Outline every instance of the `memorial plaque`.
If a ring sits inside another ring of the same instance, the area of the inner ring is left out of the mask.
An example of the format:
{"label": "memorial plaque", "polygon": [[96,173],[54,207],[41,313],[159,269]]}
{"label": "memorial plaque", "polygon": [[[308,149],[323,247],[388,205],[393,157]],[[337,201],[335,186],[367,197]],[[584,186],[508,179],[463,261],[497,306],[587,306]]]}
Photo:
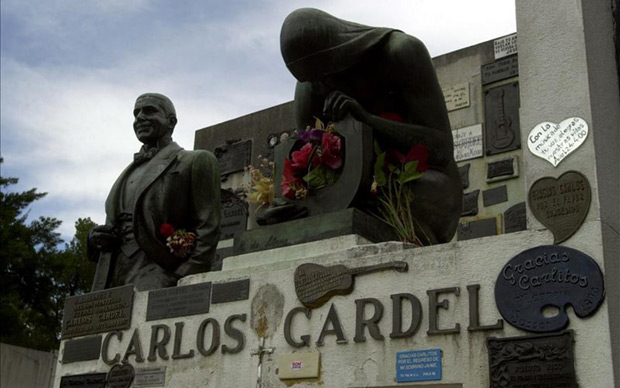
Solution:
{"label": "memorial plaque", "polygon": [[220,240],[231,239],[234,237],[234,233],[238,231],[244,231],[247,229],[248,207],[247,202],[242,199],[230,190],[222,189],[221,192],[221,221],[220,225],[221,231]]}
{"label": "memorial plaque", "polygon": [[504,212],[504,233],[509,233],[521,231],[526,230],[527,226],[526,221],[526,206],[525,202],[521,202],[512,206]]}
{"label": "memorial plaque", "polygon": [[106,373],[94,373],[90,374],[86,374],[65,376],[61,377],[60,388],[105,388],[106,382]]}
{"label": "memorial plaque", "polygon": [[454,157],[457,162],[460,161],[482,157],[483,155],[482,128],[482,124],[478,124],[471,126],[452,130],[454,145]]}
{"label": "memorial plaque", "polygon": [[216,147],[214,153],[218,160],[219,167],[221,176],[226,176],[235,172],[242,171],[250,164],[251,158],[252,140],[238,140],[227,140],[226,144]]}
{"label": "memorial plaque", "polygon": [[320,352],[312,352],[310,353],[303,353],[283,354],[278,356],[277,364],[278,368],[278,376],[280,380],[293,379],[311,379],[320,377]]}
{"label": "memorial plaque", "polygon": [[582,174],[576,171],[567,171],[557,179],[550,177],[545,177],[538,180],[531,186],[528,196],[529,205],[534,216],[553,233],[556,244],[566,241],[578,230],[586,218],[591,202],[591,189],[587,178]]}
{"label": "memorial plaque", "polygon": [[487,163],[487,182],[495,182],[503,180],[510,179],[518,177],[518,158],[519,157],[515,156],[510,158],[492,162]]}
{"label": "memorial plaque", "polygon": [[166,366],[159,366],[161,367],[156,367],[136,368],[134,384],[133,387],[161,387],[165,385]]}
{"label": "memorial plaque", "polygon": [[496,60],[505,57],[515,54],[517,54],[517,33],[494,40],[494,56]]}
{"label": "memorial plaque", "polygon": [[250,280],[249,278],[240,280],[213,284],[211,303],[215,304],[249,299]]}
{"label": "memorial plaque", "polygon": [[497,220],[495,217],[467,222],[460,222],[457,229],[457,240],[460,241],[484,237],[490,236],[497,235]]}
{"label": "memorial plaque", "polygon": [[397,352],[396,357],[396,370],[397,382],[406,382],[425,381],[442,380],[441,349],[428,349],[424,350]]}
{"label": "memorial plaque", "polygon": [[408,272],[408,263],[401,261],[395,261],[379,264],[359,267],[350,269],[343,265],[325,266],[312,263],[303,264],[297,267],[294,274],[295,291],[299,300],[304,306],[312,308],[317,308],[321,306],[335,295],[345,295],[349,294],[353,291],[354,283],[353,276],[382,270],[391,269],[401,272]]}
{"label": "memorial plaque", "polygon": [[471,192],[463,194],[463,203],[461,217],[477,215],[479,210],[478,209],[478,199],[480,190],[476,190]]}
{"label": "memorial plaque", "polygon": [[110,370],[107,375],[107,388],[129,388],[134,379],[135,375],[134,367],[125,360],[124,360],[122,364],[117,364],[113,366]]}
{"label": "memorial plaque", "polygon": [[483,203],[485,207],[491,206],[508,201],[507,188],[504,184],[503,186],[498,187],[483,191]]}
{"label": "memorial plaque", "polygon": [[66,339],[91,334],[127,329],[130,328],[133,303],[133,284],[95,292],[83,295],[68,297],[65,302],[62,331],[62,339]]}
{"label": "memorial plaque", "polygon": [[485,65],[481,66],[481,79],[482,85],[484,85],[517,76],[519,71],[518,66],[518,55],[514,55]]}
{"label": "memorial plaque", "polygon": [[506,321],[519,329],[541,333],[562,330],[569,324],[569,318],[566,312],[567,305],[571,305],[575,314],[581,318],[594,314],[603,301],[605,293],[603,275],[598,265],[591,257],[575,249],[556,245],[545,245],[525,250],[514,257],[503,267],[496,281],[495,288],[495,298],[498,309]]}
{"label": "memorial plaque", "polygon": [[558,124],[551,122],[544,122],[537,125],[532,129],[528,135],[528,149],[535,155],[546,160],[555,167],[565,158],[584,143],[589,133],[589,128],[585,120],[577,117],[573,117],[564,120]]}
{"label": "memorial plaque", "polygon": [[487,344],[489,359],[490,388],[578,388],[575,372],[573,346],[573,331],[568,331],[563,333],[503,338],[496,338],[492,337],[487,339]]}
{"label": "memorial plaque", "polygon": [[452,111],[471,106],[470,105],[470,87],[468,82],[460,84],[442,90],[444,97],[446,105],[448,111]]}
{"label": "memorial plaque", "polygon": [[465,164],[465,165],[458,167],[462,185],[462,188],[465,189],[469,187],[469,177],[470,163]]}
{"label": "memorial plaque", "polygon": [[174,317],[179,317],[200,314],[209,312],[211,292],[211,282],[192,285],[172,287],[149,292],[146,316],[146,321],[156,320]]}
{"label": "memorial plaque", "polygon": [[100,354],[102,342],[102,336],[94,336],[79,339],[71,340],[65,342],[62,362],[66,364],[67,363],[82,361],[98,360]]}
{"label": "memorial plaque", "polygon": [[490,89],[485,92],[485,146],[487,155],[492,155],[510,151],[520,148],[521,144],[519,124],[519,91],[518,82]]}

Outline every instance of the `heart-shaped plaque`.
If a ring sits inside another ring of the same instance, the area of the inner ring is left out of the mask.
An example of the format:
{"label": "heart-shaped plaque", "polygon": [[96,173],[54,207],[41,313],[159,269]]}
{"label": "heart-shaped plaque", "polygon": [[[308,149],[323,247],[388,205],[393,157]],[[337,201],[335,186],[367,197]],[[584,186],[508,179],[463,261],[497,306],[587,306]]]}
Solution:
{"label": "heart-shaped plaque", "polygon": [[550,122],[543,122],[535,126],[529,133],[527,141],[529,150],[535,155],[551,163],[555,168],[565,158],[571,153],[581,146],[586,139],[589,131],[587,123],[582,118],[575,117],[564,120],[558,124]]}
{"label": "heart-shaped plaque", "polygon": [[107,375],[107,388],[129,388],[134,379],[135,373],[134,367],[125,360],[123,360],[123,363],[114,365],[110,370]]}
{"label": "heart-shaped plaque", "polygon": [[553,233],[555,240],[555,245],[565,241],[577,231],[585,219],[591,205],[591,190],[589,182],[584,175],[576,171],[568,171],[557,179],[550,177],[545,177],[534,182],[529,191],[528,198],[531,211],[536,218]]}

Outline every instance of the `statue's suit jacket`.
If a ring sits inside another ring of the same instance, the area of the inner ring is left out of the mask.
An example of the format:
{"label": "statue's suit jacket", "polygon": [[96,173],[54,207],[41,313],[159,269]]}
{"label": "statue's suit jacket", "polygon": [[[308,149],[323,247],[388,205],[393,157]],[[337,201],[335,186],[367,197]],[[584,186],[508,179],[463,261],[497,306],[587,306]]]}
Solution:
{"label": "statue's suit jacket", "polygon": [[[191,274],[209,271],[213,260],[220,233],[220,176],[217,160],[212,153],[202,150],[188,152],[172,141],[157,153],[148,163],[144,172],[139,178],[133,214],[133,232],[140,249],[154,262],[167,271],[181,277]],[[159,229],[164,223],[172,224],[175,230],[183,229],[197,234],[195,249],[187,259],[180,259],[171,254]],[[116,218],[120,212],[120,198],[125,179],[132,167],[132,162],[123,172],[114,184],[106,201],[106,225],[118,226]],[[114,259],[113,254],[101,252],[92,291],[105,288],[113,271]]]}

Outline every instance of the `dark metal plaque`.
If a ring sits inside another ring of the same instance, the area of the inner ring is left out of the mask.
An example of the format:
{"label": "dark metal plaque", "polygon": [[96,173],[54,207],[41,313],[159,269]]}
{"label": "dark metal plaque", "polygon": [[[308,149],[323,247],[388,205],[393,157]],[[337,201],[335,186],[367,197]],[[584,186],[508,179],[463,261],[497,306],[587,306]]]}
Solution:
{"label": "dark metal plaque", "polygon": [[507,186],[503,185],[503,186],[496,187],[488,190],[483,191],[483,203],[485,207],[494,205],[508,201]]}
{"label": "dark metal plaque", "polygon": [[582,174],[576,171],[567,171],[557,179],[550,177],[545,177],[538,180],[531,186],[528,196],[529,205],[534,216],[554,234],[554,243],[558,244],[568,239],[578,230],[586,218],[591,202],[591,189],[588,179]]}
{"label": "dark metal plaque", "polygon": [[504,212],[504,233],[510,233],[519,231],[526,230],[527,227],[526,222],[526,206],[525,202],[521,202],[512,206]]}
{"label": "dark metal plaque", "polygon": [[102,342],[102,336],[93,336],[84,338],[66,341],[65,343],[62,362],[67,363],[82,361],[98,360],[99,358]]}
{"label": "dark metal plaque", "polygon": [[125,361],[121,364],[117,364],[113,366],[110,370],[107,375],[107,388],[129,388],[134,379],[135,375],[135,371],[133,366]]}
{"label": "dark metal plaque", "polygon": [[249,298],[250,280],[249,278],[240,280],[213,284],[213,287],[211,303],[215,304],[242,300],[246,300]]}
{"label": "dark metal plaque", "polygon": [[218,160],[220,172],[221,176],[225,176],[235,172],[242,171],[250,164],[251,157],[252,141],[248,139],[249,140],[227,140],[226,144],[216,147],[214,153]]}
{"label": "dark metal plaque", "polygon": [[457,229],[457,240],[460,241],[484,237],[496,235],[497,233],[497,221],[495,217],[478,220],[467,222],[460,222]]}
{"label": "dark metal plaque", "polygon": [[230,190],[222,189],[221,192],[221,222],[220,226],[221,230],[220,240],[224,240],[233,238],[236,231],[245,231],[247,228],[248,208],[248,204],[242,199]]}
{"label": "dark metal plaque", "polygon": [[146,316],[146,321],[200,314],[209,312],[211,291],[211,282],[185,286],[180,286],[151,291],[149,292]]}
{"label": "dark metal plaque", "polygon": [[160,367],[155,367],[137,368],[136,371],[134,383],[134,387],[155,387],[164,386],[165,384],[166,366],[158,366]]}
{"label": "dark metal plaque", "polygon": [[573,339],[573,331],[567,331],[562,333],[503,338],[496,338],[492,337],[487,339],[487,345],[489,356],[490,388],[578,388],[574,366]]}
{"label": "dark metal plaque", "polygon": [[[511,259],[503,268],[497,279],[495,287],[495,298],[498,309],[506,321],[518,328],[529,331],[542,333],[561,330],[569,324],[569,319],[565,310],[570,304],[578,317],[583,318],[594,314],[602,302],[605,294],[603,275],[597,263],[589,256],[575,249],[556,245],[547,245],[529,249],[520,253]],[[543,308],[554,308],[558,310],[556,315],[543,314]]]}
{"label": "dark metal plaque", "polygon": [[519,149],[521,145],[518,110],[519,108],[519,88],[517,82],[511,84],[498,87],[485,91],[485,142],[487,155],[492,155]]}
{"label": "dark metal plaque", "polygon": [[514,55],[485,65],[481,66],[481,81],[483,85],[509,78],[517,76],[519,71],[518,66],[518,55]]}
{"label": "dark metal plaque", "polygon": [[224,259],[233,255],[233,248],[231,245],[230,247],[220,248],[216,250],[215,257],[212,263],[211,264],[211,271],[220,271],[222,268]]}
{"label": "dark metal plaque", "polygon": [[518,159],[516,156],[508,159],[501,160],[494,162],[487,163],[487,182],[492,182],[514,178],[518,177]]}
{"label": "dark metal plaque", "polygon": [[105,388],[106,382],[106,373],[94,373],[90,374],[86,374],[65,376],[61,377],[60,388]]}
{"label": "dark metal plaque", "polygon": [[408,271],[408,263],[401,261],[394,261],[385,263],[354,268],[350,269],[343,265],[336,265],[327,267],[322,265],[311,263],[302,264],[295,269],[294,277],[295,291],[300,302],[305,306],[311,308],[318,308],[328,301],[333,295],[345,295],[353,292],[354,282],[353,276],[356,275],[388,269],[393,269],[399,272],[404,272]]}
{"label": "dark metal plaque", "polygon": [[117,330],[128,329],[131,324],[131,319],[133,303],[133,284],[95,292],[79,296],[68,297],[65,302],[62,331],[62,338],[64,339],[91,334]]}
{"label": "dark metal plaque", "polygon": [[458,168],[461,180],[463,190],[469,187],[469,175],[470,163],[466,163],[468,164],[463,165]]}
{"label": "dark metal plaque", "polygon": [[478,214],[478,199],[480,190],[476,190],[471,192],[463,194],[463,203],[461,217],[468,216],[472,216]]}

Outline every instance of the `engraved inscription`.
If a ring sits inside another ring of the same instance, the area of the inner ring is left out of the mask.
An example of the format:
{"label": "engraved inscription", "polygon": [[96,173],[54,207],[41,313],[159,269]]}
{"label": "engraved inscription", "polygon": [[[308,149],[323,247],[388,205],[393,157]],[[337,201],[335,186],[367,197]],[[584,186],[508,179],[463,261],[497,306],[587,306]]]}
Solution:
{"label": "engraved inscription", "polygon": [[131,323],[131,318],[133,303],[133,286],[130,285],[121,287],[100,291],[79,296],[68,297],[65,303],[62,333],[62,338],[65,339],[84,335],[129,328]]}
{"label": "engraved inscription", "polygon": [[461,217],[466,216],[472,216],[478,214],[478,199],[480,190],[475,190],[468,193],[463,193],[463,203]]}
{"label": "engraved inscription", "polygon": [[518,75],[518,56],[515,55],[508,58],[502,59],[489,64],[483,65],[481,69],[481,80],[483,85],[509,78],[514,77]]}
{"label": "engraved inscription", "polygon": [[504,212],[504,233],[510,233],[524,230],[527,228],[526,221],[526,207],[525,202],[522,202],[514,205]]}
{"label": "engraved inscription", "polygon": [[94,373],[92,374],[83,374],[79,375],[63,376],[60,383],[60,388],[105,388],[106,382],[106,373]]}
{"label": "engraved inscription", "polygon": [[472,126],[452,130],[452,134],[454,142],[454,157],[457,162],[460,161],[477,158],[483,156],[482,129],[482,124],[477,124]]}
{"label": "engraved inscription", "polygon": [[535,155],[546,160],[555,167],[565,158],[583,144],[588,136],[589,130],[587,123],[582,118],[574,117],[562,121],[558,124],[551,122],[544,122],[539,124],[532,129],[528,136],[528,149]]}
{"label": "engraved inscription", "polygon": [[451,111],[471,106],[470,105],[470,90],[469,83],[467,82],[442,90],[444,97],[446,105],[448,111]]}
{"label": "engraved inscription", "polygon": [[168,318],[200,314],[209,312],[211,292],[211,282],[197,284],[151,291],[149,292],[146,316],[146,321]]}

